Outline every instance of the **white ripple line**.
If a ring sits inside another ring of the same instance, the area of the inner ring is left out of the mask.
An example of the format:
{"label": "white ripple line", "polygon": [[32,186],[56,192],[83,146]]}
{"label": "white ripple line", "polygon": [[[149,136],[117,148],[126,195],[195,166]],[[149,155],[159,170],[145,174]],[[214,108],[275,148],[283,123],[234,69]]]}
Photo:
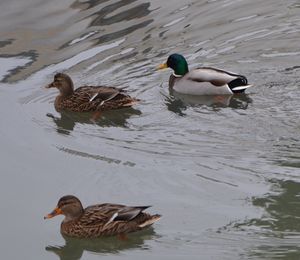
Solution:
{"label": "white ripple line", "polygon": [[169,23],[163,26],[163,28],[169,27],[180,22],[181,21],[185,19],[185,15],[184,17],[179,18],[173,21],[172,21]]}

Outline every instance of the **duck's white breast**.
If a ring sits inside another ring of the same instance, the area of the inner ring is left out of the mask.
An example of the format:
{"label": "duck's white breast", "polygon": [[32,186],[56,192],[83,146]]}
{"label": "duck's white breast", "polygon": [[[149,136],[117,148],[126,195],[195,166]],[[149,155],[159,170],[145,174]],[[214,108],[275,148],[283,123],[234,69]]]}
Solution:
{"label": "duck's white breast", "polygon": [[217,87],[209,82],[199,82],[188,80],[184,77],[180,79],[175,81],[173,88],[176,92],[184,94],[193,95],[229,95],[233,94],[227,84],[220,86]]}

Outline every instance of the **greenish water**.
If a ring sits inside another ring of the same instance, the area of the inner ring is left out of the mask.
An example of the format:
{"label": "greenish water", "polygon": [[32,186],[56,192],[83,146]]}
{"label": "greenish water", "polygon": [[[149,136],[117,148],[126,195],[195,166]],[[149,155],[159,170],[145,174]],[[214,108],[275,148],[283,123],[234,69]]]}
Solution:
{"label": "greenish water", "polygon": [[[232,0],[201,1],[181,0],[164,1],[60,0],[49,1],[35,0],[2,0],[0,4],[0,145],[1,170],[0,193],[1,203],[0,240],[1,258],[6,259],[112,259],[231,259],[275,259],[290,260],[299,259],[300,215],[299,199],[300,193],[300,134],[299,48],[300,32],[299,3],[295,0],[238,1]],[[131,205],[153,205],[149,212],[162,214],[163,218],[150,229],[130,235],[127,241],[110,238],[95,240],[64,239],[59,232],[61,216],[44,222],[43,216],[55,207],[60,196],[72,193],[80,198],[84,206],[102,202],[121,203]],[[170,71],[158,72],[154,69],[174,51],[186,55],[191,68],[201,65],[218,67],[243,74],[255,85],[247,94],[229,97],[192,97],[168,92],[167,83]],[[89,115],[56,112],[53,105],[57,91],[43,89],[57,71],[69,73],[77,86],[85,84],[102,84],[127,87],[131,94],[143,101],[133,108],[105,113],[97,123],[91,123]]]}

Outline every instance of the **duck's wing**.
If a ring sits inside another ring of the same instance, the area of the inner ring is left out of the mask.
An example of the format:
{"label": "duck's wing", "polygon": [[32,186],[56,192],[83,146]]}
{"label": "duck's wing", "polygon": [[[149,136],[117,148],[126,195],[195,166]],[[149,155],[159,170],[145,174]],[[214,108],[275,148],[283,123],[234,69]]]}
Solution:
{"label": "duck's wing", "polygon": [[123,92],[124,92],[124,90],[119,88],[102,86],[86,86],[76,89],[76,93],[85,92],[83,93],[88,93],[89,97],[89,102],[93,102],[92,101],[97,99],[101,102],[102,101],[103,103],[112,99]]}
{"label": "duck's wing", "polygon": [[106,225],[114,221],[129,221],[133,219],[138,216],[141,212],[150,207],[150,206],[129,207],[129,206],[122,205],[116,204],[111,204],[105,203],[107,204],[100,204],[91,206],[86,208],[83,216],[81,217],[80,222],[85,225],[88,226],[100,224],[102,224]]}
{"label": "duck's wing", "polygon": [[200,67],[202,68],[195,69],[186,74],[184,77],[188,80],[196,82],[209,82],[215,86],[223,86],[236,79],[244,76],[233,73],[226,71],[214,68],[206,67]]}
{"label": "duck's wing", "polygon": [[102,87],[100,88],[99,88],[90,100],[91,101],[92,101],[97,98],[102,100],[102,102],[105,102],[110,100],[114,98],[122,92],[122,90],[117,88],[111,87]]}
{"label": "duck's wing", "polygon": [[112,221],[120,221],[118,220],[125,221],[129,221],[133,219],[146,209],[152,206],[137,206],[133,207],[125,206],[113,215],[116,215]]}

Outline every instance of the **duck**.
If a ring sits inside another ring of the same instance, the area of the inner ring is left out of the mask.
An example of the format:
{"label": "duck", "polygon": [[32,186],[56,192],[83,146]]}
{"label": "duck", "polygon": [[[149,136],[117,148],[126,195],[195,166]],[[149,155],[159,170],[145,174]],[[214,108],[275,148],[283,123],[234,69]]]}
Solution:
{"label": "duck", "polygon": [[124,89],[120,88],[104,86],[82,86],[74,90],[74,85],[71,77],[64,73],[55,74],[53,82],[47,85],[46,88],[57,88],[60,93],[56,98],[54,103],[55,109],[59,112],[63,111],[78,112],[90,112],[95,111],[97,112],[118,109],[126,107],[130,107],[134,105],[139,102],[139,100],[128,95],[126,93]]}
{"label": "duck", "polygon": [[65,195],[59,199],[57,205],[53,211],[45,216],[44,219],[48,219],[60,215],[64,215],[65,217],[61,224],[60,232],[64,236],[78,238],[97,238],[105,236],[124,235],[147,228],[160,219],[161,215],[158,214],[152,215],[143,211],[151,206],[129,206],[118,204],[113,204],[109,203],[99,204],[89,206],[84,209],[80,200],[75,195]]}
{"label": "duck", "polygon": [[169,88],[177,92],[182,94],[195,95],[231,95],[237,93],[242,93],[252,85],[248,84],[248,81],[246,77],[242,75],[215,68],[209,67],[202,67],[189,71],[188,64],[184,56],[180,54],[174,53],[168,57],[167,62],[159,65],[157,69],[160,70],[170,68],[174,71],[170,76],[169,81]]}

